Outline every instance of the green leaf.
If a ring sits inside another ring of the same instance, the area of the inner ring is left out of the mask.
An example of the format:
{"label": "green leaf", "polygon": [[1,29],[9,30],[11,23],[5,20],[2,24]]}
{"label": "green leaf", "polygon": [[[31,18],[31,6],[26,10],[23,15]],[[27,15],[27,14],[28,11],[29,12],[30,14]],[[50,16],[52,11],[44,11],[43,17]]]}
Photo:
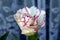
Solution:
{"label": "green leaf", "polygon": [[34,35],[30,36],[28,36],[28,40],[38,40],[38,37],[36,32]]}
{"label": "green leaf", "polygon": [[8,36],[9,32],[5,33],[2,37],[1,35],[0,40],[6,40],[7,36]]}
{"label": "green leaf", "polygon": [[19,39],[16,35],[12,33],[13,37],[14,35],[15,40],[19,40]]}

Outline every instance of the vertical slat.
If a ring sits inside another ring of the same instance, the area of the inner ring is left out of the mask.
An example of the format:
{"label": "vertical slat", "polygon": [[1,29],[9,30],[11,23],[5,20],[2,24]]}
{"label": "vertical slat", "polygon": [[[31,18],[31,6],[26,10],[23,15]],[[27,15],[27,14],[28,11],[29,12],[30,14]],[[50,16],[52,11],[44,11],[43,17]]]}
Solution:
{"label": "vertical slat", "polygon": [[[59,22],[58,29],[58,35],[57,40],[60,40],[60,15],[59,17],[59,21],[58,24]],[[58,2],[59,8],[58,6],[59,10],[59,16],[60,14],[60,0],[58,0]]]}
{"label": "vertical slat", "polygon": [[45,10],[45,0],[41,0],[41,9],[44,10]]}
{"label": "vertical slat", "polygon": [[[30,6],[35,6],[35,0],[24,0],[24,6],[29,6],[32,7]],[[32,5],[30,5],[30,4],[31,4]]]}
{"label": "vertical slat", "polygon": [[[46,26],[44,26],[44,27],[38,30],[38,32],[39,40],[46,40]],[[45,0],[37,0],[37,6],[40,10],[44,10],[45,12]]]}
{"label": "vertical slat", "polygon": [[26,0],[24,0],[24,6],[26,6],[27,5]]}
{"label": "vertical slat", "polygon": [[41,9],[41,0],[37,0],[38,8]]}
{"label": "vertical slat", "polygon": [[35,0],[32,0],[32,6],[35,6]]}
{"label": "vertical slat", "polygon": [[58,23],[59,20],[59,13],[58,8],[59,10],[58,5],[58,0],[57,1],[53,0],[50,0],[50,15],[49,13],[50,17],[49,23],[50,21],[49,28],[49,40],[57,40],[58,28],[59,23],[58,25],[59,21]]}
{"label": "vertical slat", "polygon": [[49,40],[49,15],[50,11],[49,13],[50,9],[50,0],[46,0],[46,40]]}

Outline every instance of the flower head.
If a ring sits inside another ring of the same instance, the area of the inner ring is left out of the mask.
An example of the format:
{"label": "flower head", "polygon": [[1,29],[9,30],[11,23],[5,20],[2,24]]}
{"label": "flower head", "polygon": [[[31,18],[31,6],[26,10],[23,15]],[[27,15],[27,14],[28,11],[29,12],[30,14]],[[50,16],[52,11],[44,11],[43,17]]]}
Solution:
{"label": "flower head", "polygon": [[22,31],[21,33],[27,35],[33,35],[40,27],[44,26],[45,22],[45,11],[41,10],[41,11],[35,7],[34,6],[30,8],[26,7],[22,9],[19,9],[15,15],[14,16],[14,17],[17,22],[19,26]]}

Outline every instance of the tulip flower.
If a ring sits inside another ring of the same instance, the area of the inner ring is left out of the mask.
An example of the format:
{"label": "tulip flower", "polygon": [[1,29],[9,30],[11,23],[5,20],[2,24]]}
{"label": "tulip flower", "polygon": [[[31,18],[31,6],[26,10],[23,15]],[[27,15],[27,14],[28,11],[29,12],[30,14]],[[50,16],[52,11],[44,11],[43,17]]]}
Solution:
{"label": "tulip flower", "polygon": [[20,33],[22,34],[30,36],[30,35],[34,35],[39,29],[45,25],[45,11],[44,10],[40,10],[37,8],[33,6],[31,8],[25,7],[21,9],[19,9],[16,13],[15,15],[14,13],[14,17],[20,28],[22,32]]}

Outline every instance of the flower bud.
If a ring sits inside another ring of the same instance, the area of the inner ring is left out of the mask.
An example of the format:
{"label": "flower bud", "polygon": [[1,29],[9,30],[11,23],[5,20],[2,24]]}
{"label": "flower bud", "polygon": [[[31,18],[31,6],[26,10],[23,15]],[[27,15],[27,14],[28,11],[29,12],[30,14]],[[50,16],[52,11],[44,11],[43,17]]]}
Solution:
{"label": "flower bud", "polygon": [[[28,36],[32,35],[36,32],[37,32],[38,29],[42,27],[42,24],[44,27],[45,21],[45,11],[37,9],[37,8],[33,6],[33,7],[30,8],[26,7],[22,9],[19,9],[15,15],[14,16],[15,19],[19,26],[22,31],[21,33],[25,35],[29,35]],[[40,11],[41,11],[41,12],[40,13]]]}

